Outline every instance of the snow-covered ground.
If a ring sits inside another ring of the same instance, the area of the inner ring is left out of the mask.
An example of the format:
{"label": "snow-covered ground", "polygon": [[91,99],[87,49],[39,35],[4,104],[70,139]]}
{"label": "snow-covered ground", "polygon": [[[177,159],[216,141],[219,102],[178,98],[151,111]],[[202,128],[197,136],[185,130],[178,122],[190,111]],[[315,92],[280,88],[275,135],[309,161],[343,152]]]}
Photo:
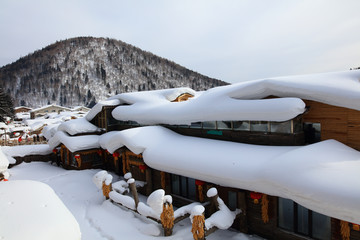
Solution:
{"label": "snow-covered ground", "polygon": [[[95,240],[110,239],[115,240],[140,239],[144,240],[149,239],[162,239],[166,238],[162,236],[152,236],[151,234],[161,231],[161,226],[128,210],[123,209],[105,200],[101,191],[95,185],[92,180],[93,176],[100,170],[97,169],[77,171],[71,170],[65,170],[49,163],[35,162],[31,163],[24,163],[9,169],[10,177],[9,181],[22,180],[33,180],[42,182],[48,184],[55,192],[74,216],[79,224],[83,240]],[[229,230],[218,230],[206,238],[212,240],[222,239],[245,240],[255,240],[262,239],[255,236],[251,236]],[[193,239],[191,231],[191,226],[190,219],[188,218],[175,225],[173,236],[165,239],[188,240]],[[114,181],[119,180],[119,177],[113,174]],[[141,201],[146,201],[145,197],[141,196]]]}

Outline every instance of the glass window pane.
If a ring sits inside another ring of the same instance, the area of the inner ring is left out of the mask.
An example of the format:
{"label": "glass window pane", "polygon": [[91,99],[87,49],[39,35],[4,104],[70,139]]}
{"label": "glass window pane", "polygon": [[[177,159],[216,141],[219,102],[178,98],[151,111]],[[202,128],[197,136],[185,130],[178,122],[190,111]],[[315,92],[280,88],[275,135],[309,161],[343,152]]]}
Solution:
{"label": "glass window pane", "polygon": [[250,125],[249,121],[235,121],[234,120],[233,125],[234,130],[245,131],[249,131],[250,129]]}
{"label": "glass window pane", "polygon": [[271,132],[276,133],[291,133],[291,121],[288,121],[284,122],[271,122]]}
{"label": "glass window pane", "polygon": [[231,121],[217,121],[217,129],[232,129],[232,126]]}
{"label": "glass window pane", "polygon": [[327,240],[331,238],[331,222],[330,217],[326,216],[316,212],[312,212],[312,229],[313,237],[317,239],[323,240]]}
{"label": "glass window pane", "polygon": [[196,200],[196,190],[195,179],[189,178],[188,179],[188,197],[189,199]]}
{"label": "glass window pane", "polygon": [[228,191],[228,206],[231,211],[232,211],[236,210],[237,206],[237,192],[229,191]]}
{"label": "glass window pane", "polygon": [[278,201],[278,211],[279,227],[290,231],[294,231],[294,203],[292,200],[281,198],[279,198]]}
{"label": "glass window pane", "polygon": [[303,131],[303,125],[301,121],[302,120],[293,120],[293,123],[294,127],[293,125],[294,131],[294,133],[298,133]]}
{"label": "glass window pane", "polygon": [[262,121],[254,121],[252,122],[251,122],[250,126],[250,130],[253,131],[264,132],[268,132],[268,122]]}
{"label": "glass window pane", "polygon": [[190,129],[191,128],[201,128],[202,126],[201,122],[195,122],[191,123]]}
{"label": "glass window pane", "polygon": [[172,193],[175,194],[180,195],[180,183],[179,176],[177,175],[171,175],[172,181]]}
{"label": "glass window pane", "polygon": [[308,227],[309,223],[308,218],[309,220],[309,213],[308,209],[300,205],[297,205],[297,225],[297,232],[301,233],[302,234],[308,235],[309,233],[309,229]]}
{"label": "glass window pane", "polygon": [[209,121],[207,122],[203,122],[203,128],[206,129],[216,129],[216,122],[214,121]]}

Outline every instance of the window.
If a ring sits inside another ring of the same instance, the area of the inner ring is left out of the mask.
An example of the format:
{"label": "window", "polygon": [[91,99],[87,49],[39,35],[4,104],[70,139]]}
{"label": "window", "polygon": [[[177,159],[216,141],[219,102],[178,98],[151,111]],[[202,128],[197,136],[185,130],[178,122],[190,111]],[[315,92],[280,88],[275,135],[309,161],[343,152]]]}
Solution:
{"label": "window", "polygon": [[216,122],[214,121],[206,121],[208,122],[203,122],[203,128],[206,129],[216,129]]}
{"label": "window", "polygon": [[331,224],[330,217],[321,214],[310,210],[288,199],[280,198],[278,200],[278,224],[280,228],[297,233],[303,235],[311,237],[315,239],[324,240],[330,239],[331,235]]}
{"label": "window", "polygon": [[271,132],[276,133],[291,133],[291,121],[287,121],[283,122],[271,122]]}
{"label": "window", "polygon": [[321,124],[319,123],[304,123],[304,124],[305,142],[311,144],[311,143],[315,143],[321,141]]}
{"label": "window", "polygon": [[245,131],[250,131],[250,122],[248,121],[234,121],[233,124],[233,128],[234,130]]}
{"label": "window", "polygon": [[225,130],[228,129],[232,129],[232,122],[230,121],[217,121],[217,129]]}
{"label": "window", "polygon": [[251,122],[250,130],[252,131],[259,132],[268,132],[269,130],[269,123],[264,121],[253,121],[255,122]]}
{"label": "window", "polygon": [[192,122],[190,128],[202,128],[202,123],[200,122]]}
{"label": "window", "polygon": [[183,197],[188,198],[192,200],[196,200],[196,190],[195,179],[185,177],[177,175],[172,174],[171,177],[172,182],[171,183],[172,189],[172,193]]}
{"label": "window", "polygon": [[228,204],[227,204],[229,208],[231,211],[235,211],[237,207],[237,192],[232,191],[228,191]]}

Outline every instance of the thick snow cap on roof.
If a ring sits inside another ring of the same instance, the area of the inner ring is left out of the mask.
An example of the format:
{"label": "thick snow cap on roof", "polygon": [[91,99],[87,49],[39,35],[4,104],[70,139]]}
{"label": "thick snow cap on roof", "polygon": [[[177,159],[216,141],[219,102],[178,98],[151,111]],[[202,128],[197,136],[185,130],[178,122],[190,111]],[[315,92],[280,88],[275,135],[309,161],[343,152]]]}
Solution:
{"label": "thick snow cap on roof", "polygon": [[70,134],[70,135],[74,135],[82,133],[92,133],[100,131],[100,129],[88,121],[84,118],[77,118],[79,119],[74,119],[64,122],[59,125],[57,130],[66,132]]}
{"label": "thick snow cap on roof", "polygon": [[[277,121],[285,121],[291,119],[304,112],[305,108],[305,104],[301,99],[313,100],[337,106],[360,110],[360,70],[353,71],[307,75],[262,79],[225,86],[217,87],[208,90],[202,93],[197,93],[196,97],[185,102],[173,102],[167,101],[152,92],[138,92],[127,95],[121,96],[122,99],[126,99],[130,106],[118,106],[112,113],[114,117],[119,120],[132,120],[144,124],[188,124],[199,121],[232,120]],[[268,96],[277,96],[283,98],[273,99],[262,99]]]}
{"label": "thick snow cap on roof", "polygon": [[360,153],[334,140],[330,140],[306,146],[291,147],[287,146],[267,146],[253,145],[192,137],[184,136],[177,134],[168,129],[158,126],[150,126],[109,133],[100,139],[102,146],[112,152],[124,145],[136,154],[142,153],[146,164],[155,169],[214,183],[224,186],[250,190],[291,199],[308,208],[326,215],[352,222],[360,223],[360,210],[358,206],[360,199],[360,189],[356,183],[360,181]]}
{"label": "thick snow cap on roof", "polygon": [[170,102],[174,100],[179,96],[183,94],[188,93],[195,96],[196,92],[190,88],[177,88],[157,90],[150,91],[136,92],[122,93],[109,98],[109,99],[101,101],[94,106],[86,116],[86,120],[90,121],[102,110],[103,106],[116,106],[122,104],[133,104],[139,102],[149,102],[153,103],[162,102]]}
{"label": "thick snow cap on roof", "polygon": [[15,181],[0,182],[0,230],[2,239],[13,239],[60,240],[66,239],[69,240],[81,240],[81,235],[80,228],[75,218],[49,186],[41,182],[22,180]]}
{"label": "thick snow cap on roof", "polygon": [[53,149],[57,147],[62,143],[63,144],[72,152],[80,151],[90,149],[100,148],[99,142],[99,140],[100,136],[96,135],[72,136],[74,137],[72,137],[65,133],[61,131],[58,131],[48,142],[50,149]]}

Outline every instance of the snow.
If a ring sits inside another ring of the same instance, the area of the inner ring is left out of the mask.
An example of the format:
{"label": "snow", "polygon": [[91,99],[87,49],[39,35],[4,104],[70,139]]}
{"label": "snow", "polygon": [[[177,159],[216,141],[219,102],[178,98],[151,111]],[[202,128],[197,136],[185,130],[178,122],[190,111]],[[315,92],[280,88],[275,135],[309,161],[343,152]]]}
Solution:
{"label": "snow", "polygon": [[175,133],[168,129],[158,126],[150,126],[130,129],[112,134],[112,142],[109,147],[115,149],[125,146],[136,154],[142,153],[145,163],[150,167],[154,169],[218,184],[223,186],[260,192],[275,196],[288,198],[310,209],[329,216],[351,222],[360,223],[360,211],[357,204],[360,200],[360,190],[355,183],[360,181],[360,153],[335,140],[329,140],[306,146],[291,147],[287,146],[262,146],[184,136]]}
{"label": "snow", "polygon": [[53,149],[59,146],[61,143],[65,145],[71,152],[82,151],[82,150],[95,149],[100,147],[99,140],[100,137],[97,135],[93,135],[75,136],[71,137],[67,134],[61,131],[57,131],[56,133],[48,142],[50,149]]}
{"label": "snow", "polygon": [[208,198],[216,196],[218,193],[217,189],[215,188],[210,188],[207,192],[207,197],[210,197]]}
{"label": "snow", "polygon": [[[161,238],[154,233],[161,233],[161,226],[153,221],[140,216],[132,211],[116,206],[109,201],[105,201],[102,191],[97,188],[92,181],[93,176],[99,171],[98,169],[77,171],[73,170],[65,170],[56,166],[41,162],[34,162],[32,163],[22,163],[10,169],[11,176],[9,182],[16,180],[34,180],[43,182],[49,185],[55,192],[71,212],[76,219],[80,227],[82,235],[82,239],[91,240],[105,240],[109,239],[116,240],[128,240],[132,239],[155,240]],[[165,238],[172,240],[179,239],[188,240],[192,240],[191,223],[188,218],[175,225],[173,235]],[[231,231],[218,230],[206,238],[212,240],[232,239],[235,240],[258,240],[261,238]],[[22,236],[16,239],[23,239],[27,237]]]}
{"label": "snow", "polygon": [[63,131],[68,133],[71,135],[75,135],[83,133],[91,133],[98,132],[101,130],[100,129],[88,121],[84,118],[79,118],[77,119],[73,119],[73,120],[61,123],[58,128],[59,131]]}
{"label": "snow", "polygon": [[163,205],[164,201],[165,191],[162,189],[158,189],[150,194],[147,199],[147,204],[153,209],[156,214],[160,216],[163,210]]}
{"label": "snow", "polygon": [[107,99],[109,100],[100,101],[88,112],[86,116],[85,115],[86,120],[90,121],[99,113],[100,113],[104,105],[105,106],[116,106],[120,104],[120,100],[116,99]]}
{"label": "snow", "polygon": [[[139,92],[120,94],[116,96],[119,102],[124,102],[132,105],[121,105],[115,108],[112,113],[114,117],[119,120],[132,120],[144,125],[161,124],[189,124],[192,122],[238,120],[265,121],[285,121],[293,118],[305,112],[305,104],[301,99],[313,100],[337,106],[360,110],[360,106],[358,103],[360,99],[360,69],[351,71],[297,76],[270,78],[257,80],[213,88],[201,93],[191,93],[196,96],[184,102],[172,102],[164,96],[165,92],[155,91]],[[268,99],[262,99],[270,96],[277,96],[282,98]]]}
{"label": "snow", "polygon": [[191,211],[190,219],[193,219],[194,215],[195,216],[203,215],[205,211],[205,210],[204,206],[201,205],[197,205],[193,207]]}
{"label": "snow", "polygon": [[49,186],[40,182],[25,180],[14,180],[16,181],[0,182],[0,233],[1,239],[27,239],[46,240],[51,239],[55,240],[59,239],[80,240],[81,236],[80,228],[75,218]]}
{"label": "snow", "polygon": [[179,208],[174,211],[174,217],[175,219],[179,217],[185,216],[187,214],[191,214],[191,212],[193,208],[194,207],[200,204],[198,202],[194,202],[194,203],[189,204]]}
{"label": "snow", "polygon": [[219,210],[214,213],[208,218],[205,221],[205,226],[207,230],[211,229],[212,227],[216,227],[219,229],[227,229],[231,227],[237,214],[238,214],[242,211],[238,210],[233,212],[229,210],[229,209],[224,203],[222,199],[218,197],[217,201],[219,205]]}
{"label": "snow", "polygon": [[134,199],[129,196],[120,194],[115,191],[111,191],[109,194],[109,198],[115,202],[120,204],[130,209],[135,210],[136,210],[135,203]]}
{"label": "snow", "polygon": [[10,147],[6,146],[1,147],[4,153],[6,153],[7,156],[16,157],[22,157],[32,155],[47,155],[52,153],[52,149],[54,148],[50,148],[48,144],[40,144],[36,145],[24,145],[14,146]]}

